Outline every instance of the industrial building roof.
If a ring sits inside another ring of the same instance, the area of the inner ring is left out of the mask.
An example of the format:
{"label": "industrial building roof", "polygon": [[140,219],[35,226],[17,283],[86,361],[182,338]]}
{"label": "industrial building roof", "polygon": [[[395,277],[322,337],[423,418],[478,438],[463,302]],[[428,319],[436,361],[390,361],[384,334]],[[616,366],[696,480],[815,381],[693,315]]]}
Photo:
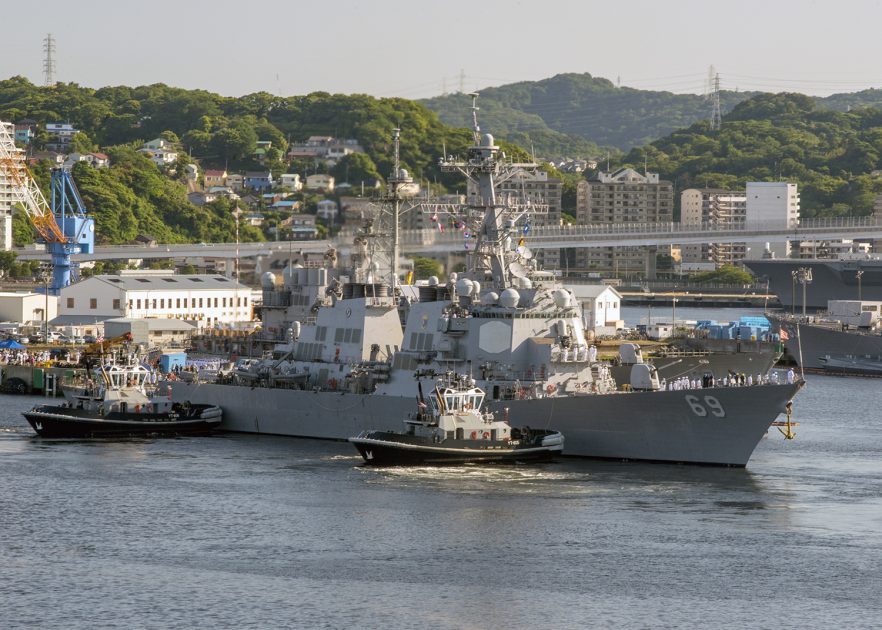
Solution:
{"label": "industrial building roof", "polygon": [[164,290],[168,291],[181,290],[187,291],[200,290],[217,290],[222,289],[237,290],[251,290],[247,286],[239,283],[234,279],[216,275],[199,274],[135,275],[116,275],[107,274],[93,277],[126,290],[134,291],[145,290]]}

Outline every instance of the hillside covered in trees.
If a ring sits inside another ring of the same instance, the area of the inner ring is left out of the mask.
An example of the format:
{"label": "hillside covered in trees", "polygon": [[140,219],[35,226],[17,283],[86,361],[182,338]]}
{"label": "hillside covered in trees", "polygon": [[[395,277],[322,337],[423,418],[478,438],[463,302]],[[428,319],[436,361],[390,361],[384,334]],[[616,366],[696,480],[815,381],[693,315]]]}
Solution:
{"label": "hillside covered in trees", "polygon": [[882,109],[862,108],[843,113],[822,108],[815,100],[805,95],[781,93],[759,95],[736,106],[731,113],[724,116],[721,130],[711,130],[707,122],[702,121],[641,148],[634,149],[625,158],[625,163],[642,168],[645,157],[650,170],[657,170],[661,176],[674,182],[676,192],[691,187],[743,188],[747,181],[791,181],[799,184],[803,216],[867,215],[872,211],[875,195],[882,191],[882,178],[872,172],[882,168]]}
{"label": "hillside covered in trees", "polygon": [[[464,186],[456,177],[440,172],[435,165],[445,144],[449,152],[462,152],[472,139],[468,130],[448,128],[426,107],[404,99],[378,99],[364,95],[336,95],[321,93],[283,98],[260,92],[235,99],[199,90],[187,90],[160,85],[91,89],[72,84],[59,84],[51,88],[36,86],[20,76],[0,82],[0,120],[13,121],[31,118],[42,128],[48,122],[67,121],[82,132],[75,136],[74,149],[81,151],[101,150],[109,155],[111,166],[107,169],[94,170],[78,167],[73,173],[88,208],[96,217],[101,242],[121,243],[143,232],[165,242],[232,240],[234,232],[226,202],[215,202],[199,209],[188,202],[183,180],[169,176],[135,150],[144,142],[160,136],[180,146],[179,166],[197,160],[203,168],[227,168],[232,171],[271,170],[276,176],[291,169],[301,174],[328,171],[323,162],[288,162],[285,156],[289,141],[302,141],[314,134],[356,139],[366,152],[344,157],[335,172],[355,177],[377,177],[389,174],[392,162],[391,131],[396,127],[402,128],[401,161],[415,177],[444,186]],[[273,144],[263,165],[255,161],[254,152],[258,140],[269,140]],[[16,240],[21,243],[29,227],[19,218],[16,223]],[[244,238],[262,238],[259,231],[244,229]],[[46,140],[44,131],[36,137],[37,148]]]}
{"label": "hillside covered in trees", "polygon": [[[521,82],[480,90],[481,119],[501,138],[505,138],[529,148],[532,142],[538,154],[545,156],[599,156],[596,145],[627,151],[709,118],[710,104],[705,97],[695,94],[682,94],[617,86],[609,80],[585,74],[561,74],[545,80]],[[869,89],[858,92],[837,94],[825,97],[811,97],[820,108],[844,112],[850,109],[864,107],[882,108],[882,89]],[[455,126],[465,126],[468,121],[468,96],[460,94],[453,94],[420,101],[438,114],[443,122]],[[721,109],[724,115],[740,103],[760,93],[721,90]]]}
{"label": "hillside covered in trees", "polygon": [[[525,147],[532,141],[538,154],[545,156],[560,155],[598,156],[597,145],[613,147],[625,151],[657,139],[709,116],[709,102],[700,95],[644,90],[617,86],[608,80],[586,74],[561,74],[545,80],[521,82],[481,90],[479,102],[483,123],[494,130],[499,137],[522,142]],[[442,121],[453,126],[464,126],[469,118],[468,95],[452,94],[420,101],[439,114]],[[750,97],[749,93],[722,91],[721,108],[725,114],[738,103]]]}

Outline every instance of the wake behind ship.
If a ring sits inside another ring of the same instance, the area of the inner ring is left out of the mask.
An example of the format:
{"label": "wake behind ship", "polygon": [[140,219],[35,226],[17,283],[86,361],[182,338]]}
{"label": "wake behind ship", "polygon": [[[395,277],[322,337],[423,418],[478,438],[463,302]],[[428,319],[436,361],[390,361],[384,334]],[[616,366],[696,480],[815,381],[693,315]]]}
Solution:
{"label": "wake behind ship", "polygon": [[419,387],[450,371],[469,374],[486,394],[489,410],[506,414],[512,427],[553,428],[566,436],[566,455],[591,457],[744,466],[769,427],[801,387],[801,382],[743,387],[714,387],[663,391],[651,365],[635,366],[629,382],[635,391],[620,391],[607,365],[596,360],[586,336],[581,303],[548,272],[540,269],[527,243],[532,222],[542,219],[548,208],[535,200],[497,191],[497,184],[520,170],[536,170],[535,163],[515,163],[503,156],[490,134],[481,135],[473,103],[473,145],[464,159],[446,155],[440,162],[441,170],[463,174],[469,183],[468,204],[412,203],[412,210],[431,213],[432,220],[462,233],[467,270],[442,282],[432,277],[425,286],[401,286],[398,281],[398,217],[409,175],[398,166],[398,131],[394,135],[395,165],[378,222],[392,217],[389,235],[368,220],[354,241],[349,268],[338,267],[337,251],[329,250],[320,268],[292,258],[281,277],[264,274],[264,328],[287,335],[287,342],[278,345],[271,359],[239,367],[212,383],[173,383],[173,399],[215,404],[224,409],[223,430],[343,440],[367,430],[395,431],[412,406]]}

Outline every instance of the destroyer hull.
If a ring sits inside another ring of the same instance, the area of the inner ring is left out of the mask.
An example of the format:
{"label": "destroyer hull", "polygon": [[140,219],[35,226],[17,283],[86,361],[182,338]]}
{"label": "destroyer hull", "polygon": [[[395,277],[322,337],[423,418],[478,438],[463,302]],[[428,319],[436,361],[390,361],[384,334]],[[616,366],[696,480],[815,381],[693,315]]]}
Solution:
{"label": "destroyer hull", "polygon": [[[801,310],[803,302],[803,286],[798,282],[794,285],[792,273],[800,268],[811,268],[813,281],[805,286],[806,308],[811,310],[826,309],[828,300],[856,300],[860,294],[862,300],[882,301],[882,260],[863,260],[847,261],[843,260],[771,259],[772,260],[745,260],[745,264],[757,277],[768,279],[769,291],[777,296],[785,310]],[[863,271],[860,288],[858,288],[857,271]]]}
{"label": "destroyer hull", "polygon": [[[671,381],[681,377],[700,378],[707,373],[711,373],[720,380],[731,372],[750,374],[767,374],[781,356],[778,352],[771,350],[760,352],[716,352],[707,355],[659,357],[650,357],[646,360],[657,368],[659,377]],[[611,373],[617,383],[628,383],[630,379],[631,365],[611,366]]]}
{"label": "destroyer hull", "polygon": [[[491,410],[503,413],[508,409],[508,421],[514,427],[552,428],[561,432],[566,440],[566,455],[608,459],[744,466],[769,427],[800,388],[800,383],[736,388],[712,388],[697,390],[645,392],[490,401],[484,404]],[[191,384],[176,382],[172,384],[174,400],[214,403],[223,409],[222,430],[238,432],[343,440],[367,430],[396,431],[401,428],[401,419],[415,410],[414,397],[265,388],[214,384]]]}

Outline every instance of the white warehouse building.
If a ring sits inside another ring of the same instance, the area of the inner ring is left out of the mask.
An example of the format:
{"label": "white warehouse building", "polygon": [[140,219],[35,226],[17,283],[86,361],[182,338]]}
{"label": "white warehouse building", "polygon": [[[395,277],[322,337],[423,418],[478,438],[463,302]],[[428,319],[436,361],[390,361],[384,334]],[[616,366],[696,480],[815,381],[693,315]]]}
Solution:
{"label": "white warehouse building", "polygon": [[94,276],[62,289],[58,304],[58,314],[62,320],[93,319],[102,321],[111,318],[127,317],[133,319],[152,318],[181,319],[191,321],[200,329],[227,325],[253,320],[252,292],[250,288],[230,278],[212,275],[177,275],[171,272],[123,272],[118,275],[102,275]]}

